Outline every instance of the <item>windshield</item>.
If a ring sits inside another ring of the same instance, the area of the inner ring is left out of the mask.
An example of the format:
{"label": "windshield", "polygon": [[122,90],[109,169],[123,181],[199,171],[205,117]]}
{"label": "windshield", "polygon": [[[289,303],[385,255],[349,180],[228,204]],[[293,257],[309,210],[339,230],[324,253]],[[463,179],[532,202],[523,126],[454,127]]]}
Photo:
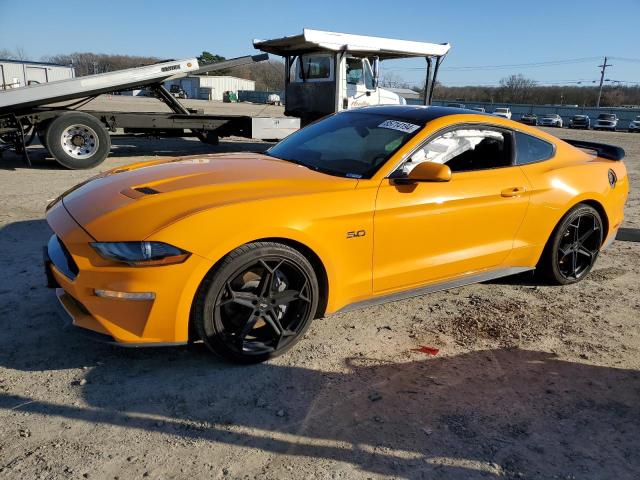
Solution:
{"label": "windshield", "polygon": [[498,108],[497,107],[496,112],[504,113],[507,113],[508,112],[508,108]]}
{"label": "windshield", "polygon": [[613,120],[615,119],[615,115],[611,114],[600,114],[598,118],[600,119],[607,120]]}
{"label": "windshield", "polygon": [[332,175],[351,178],[369,178],[403,145],[423,127],[400,119],[381,115],[359,112],[345,112],[334,115],[308,126],[289,136],[268,150],[266,154],[273,157],[302,165],[314,170]]}

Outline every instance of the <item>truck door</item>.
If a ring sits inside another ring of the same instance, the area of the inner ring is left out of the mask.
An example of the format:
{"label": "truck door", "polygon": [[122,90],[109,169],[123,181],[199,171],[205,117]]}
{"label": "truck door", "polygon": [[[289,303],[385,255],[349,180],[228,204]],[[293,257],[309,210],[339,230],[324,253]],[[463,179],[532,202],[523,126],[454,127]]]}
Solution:
{"label": "truck door", "polygon": [[348,102],[348,108],[355,108],[370,105],[378,104],[378,100],[376,92],[373,82],[373,75],[368,61],[364,59],[352,57],[347,57],[345,63],[346,85],[346,90]]}

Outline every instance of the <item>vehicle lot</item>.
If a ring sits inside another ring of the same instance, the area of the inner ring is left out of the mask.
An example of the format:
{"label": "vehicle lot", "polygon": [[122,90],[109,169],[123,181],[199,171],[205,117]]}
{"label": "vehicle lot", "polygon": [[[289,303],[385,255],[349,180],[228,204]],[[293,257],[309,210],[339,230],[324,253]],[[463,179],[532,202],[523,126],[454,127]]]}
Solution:
{"label": "vehicle lot", "polygon": [[[640,329],[640,243],[618,240],[601,257],[587,281],[563,288],[539,285],[529,276],[504,279],[316,320],[304,340],[287,355],[265,365],[242,367],[219,362],[200,345],[177,349],[129,350],[94,343],[61,329],[51,292],[42,286],[41,248],[50,234],[42,216],[47,201],[98,171],[68,171],[45,159],[41,147],[31,147],[35,168],[28,171],[12,153],[0,160],[0,244],[2,248],[0,298],[0,478],[299,478],[620,478],[636,478],[640,467]],[[115,139],[112,155],[99,170],[151,158],[216,151],[261,150],[268,143],[229,140],[214,148],[194,140]],[[631,188],[624,226],[629,237],[640,232],[640,137],[634,134],[548,129],[553,135],[618,144],[626,149]],[[423,345],[440,349],[436,357],[412,350]]]}

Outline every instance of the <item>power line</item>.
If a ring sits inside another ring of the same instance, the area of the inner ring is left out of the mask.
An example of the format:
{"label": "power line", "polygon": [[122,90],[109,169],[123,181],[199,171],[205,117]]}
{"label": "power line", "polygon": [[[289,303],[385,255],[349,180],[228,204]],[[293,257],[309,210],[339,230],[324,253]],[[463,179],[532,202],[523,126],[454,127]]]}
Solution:
{"label": "power line", "polygon": [[[583,57],[579,58],[539,62],[522,63],[514,64],[487,65],[465,66],[455,66],[443,68],[440,71],[462,71],[485,70],[505,69],[523,67],[528,67],[532,68],[562,65],[588,62],[600,59],[600,57]],[[425,70],[421,67],[388,67],[384,70]]]}

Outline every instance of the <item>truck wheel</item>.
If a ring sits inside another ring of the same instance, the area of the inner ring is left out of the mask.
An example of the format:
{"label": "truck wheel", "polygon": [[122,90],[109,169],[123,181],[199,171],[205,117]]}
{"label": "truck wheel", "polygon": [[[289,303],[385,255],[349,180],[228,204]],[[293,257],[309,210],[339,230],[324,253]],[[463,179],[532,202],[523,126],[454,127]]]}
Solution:
{"label": "truck wheel", "polygon": [[203,142],[208,144],[211,145],[219,145],[219,137],[215,132],[211,131],[206,131],[204,134]]}
{"label": "truck wheel", "polygon": [[79,112],[63,114],[51,121],[45,133],[45,139],[46,147],[57,162],[69,169],[88,169],[96,166],[103,162],[110,152],[110,136],[102,123],[90,114]]}

